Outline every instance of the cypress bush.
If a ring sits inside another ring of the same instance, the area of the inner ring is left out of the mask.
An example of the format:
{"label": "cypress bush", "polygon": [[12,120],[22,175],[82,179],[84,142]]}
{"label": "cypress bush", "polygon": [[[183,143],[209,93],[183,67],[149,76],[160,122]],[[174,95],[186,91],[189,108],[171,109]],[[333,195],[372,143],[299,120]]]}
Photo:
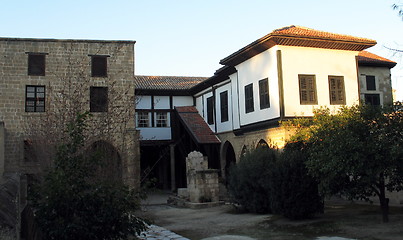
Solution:
{"label": "cypress bush", "polygon": [[271,209],[270,204],[271,200],[270,193],[270,183],[267,179],[271,179],[272,169],[276,160],[276,154],[274,150],[262,147],[247,153],[241,158],[240,162],[230,168],[228,179],[228,190],[231,197],[234,202],[242,205],[244,209],[250,212],[261,213],[270,213]]}
{"label": "cypress bush", "polygon": [[282,215],[293,220],[304,219],[313,217],[315,214],[323,212],[323,198],[319,195],[318,188],[318,182],[313,177],[309,176],[304,162],[307,158],[305,151],[300,142],[288,144],[282,153],[280,160],[276,162],[276,166],[273,172],[271,181],[272,185],[271,200],[271,206],[274,213]]}

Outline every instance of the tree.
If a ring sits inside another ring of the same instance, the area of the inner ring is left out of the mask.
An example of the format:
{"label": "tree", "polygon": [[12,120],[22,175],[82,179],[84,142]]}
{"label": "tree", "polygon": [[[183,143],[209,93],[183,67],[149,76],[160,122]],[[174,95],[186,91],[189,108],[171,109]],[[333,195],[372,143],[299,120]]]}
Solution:
{"label": "tree", "polygon": [[36,218],[45,239],[119,239],[126,238],[130,235],[138,234],[145,229],[145,223],[140,219],[134,216],[134,211],[138,210],[140,197],[139,193],[120,182],[109,181],[104,178],[99,178],[94,171],[99,164],[99,154],[86,152],[84,133],[86,133],[89,113],[78,114],[75,120],[67,125],[66,131],[68,138],[65,143],[58,146],[53,166],[45,176],[43,181],[34,186],[31,196]]}
{"label": "tree", "polygon": [[307,147],[309,157],[306,163],[309,173],[319,180],[319,188],[322,193],[328,195],[341,194],[350,199],[362,199],[368,201],[370,196],[378,196],[380,204],[384,222],[388,222],[389,201],[386,197],[386,191],[399,191],[403,189],[403,112],[391,109],[368,106],[355,106],[351,107],[343,107],[336,113],[332,114],[329,109],[323,108],[315,111],[313,118],[298,119],[293,121],[291,125],[297,128],[297,132],[291,141],[300,141]]}

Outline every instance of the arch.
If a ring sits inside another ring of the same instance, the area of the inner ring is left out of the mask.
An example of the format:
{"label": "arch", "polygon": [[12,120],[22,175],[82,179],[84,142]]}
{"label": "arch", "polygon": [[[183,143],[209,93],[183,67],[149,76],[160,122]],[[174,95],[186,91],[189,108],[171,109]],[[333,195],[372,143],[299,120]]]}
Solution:
{"label": "arch", "polygon": [[261,147],[264,148],[270,148],[266,141],[262,139],[260,139],[256,146],[256,149]]}
{"label": "arch", "polygon": [[89,148],[89,153],[96,157],[98,161],[98,166],[96,170],[97,177],[110,181],[122,181],[122,160],[120,155],[117,149],[113,145],[108,142],[104,140],[99,140],[92,143]]}
{"label": "arch", "polygon": [[240,160],[243,156],[245,156],[248,150],[246,145],[243,145],[240,156]]}
{"label": "arch", "polygon": [[223,172],[223,178],[227,180],[227,178],[229,174],[229,170],[232,165],[236,164],[236,157],[234,149],[232,145],[229,141],[226,141],[223,145],[221,154],[222,158],[221,161],[223,168],[222,174]]}

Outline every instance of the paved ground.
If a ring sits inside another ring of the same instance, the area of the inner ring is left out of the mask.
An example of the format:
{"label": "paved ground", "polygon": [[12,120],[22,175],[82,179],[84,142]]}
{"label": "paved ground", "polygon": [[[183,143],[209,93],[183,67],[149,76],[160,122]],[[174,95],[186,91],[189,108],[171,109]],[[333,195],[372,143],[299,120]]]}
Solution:
{"label": "paved ground", "polygon": [[146,240],[189,240],[244,240],[271,239],[275,240],[280,239],[294,239],[327,240],[352,240],[347,238],[335,237],[327,237],[327,236],[307,238],[301,238],[301,236],[295,236],[295,238],[289,238],[289,235],[285,236],[280,234],[268,236],[267,235],[259,236],[259,233],[247,231],[258,223],[266,221],[272,216],[270,215],[244,214],[235,214],[228,213],[230,206],[224,206],[205,209],[191,209],[171,207],[166,204],[169,193],[158,192],[149,195],[148,199],[142,202],[144,214],[153,220],[157,225],[151,225],[149,230],[142,235],[139,239]]}

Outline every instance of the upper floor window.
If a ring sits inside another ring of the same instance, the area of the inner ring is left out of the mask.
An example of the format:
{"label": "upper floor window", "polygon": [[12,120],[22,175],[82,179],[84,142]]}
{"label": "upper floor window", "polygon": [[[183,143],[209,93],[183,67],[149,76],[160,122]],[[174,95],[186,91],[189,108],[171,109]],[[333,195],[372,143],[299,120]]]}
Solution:
{"label": "upper floor window", "polygon": [[207,122],[209,125],[214,124],[214,99],[213,97],[209,97],[208,99],[207,97]]}
{"label": "upper floor window", "polygon": [[317,99],[316,82],[315,75],[298,75],[299,79],[300,104],[303,105],[314,105],[318,104]]}
{"label": "upper floor window", "polygon": [[108,110],[108,88],[106,87],[90,87],[90,112],[107,112]]}
{"label": "upper floor window", "polygon": [[168,112],[156,112],[156,127],[168,127]]}
{"label": "upper floor window", "polygon": [[45,110],[45,86],[27,85],[26,88],[26,92],[25,111],[28,112],[44,112]]}
{"label": "upper floor window", "polygon": [[45,76],[45,60],[46,54],[40,53],[28,53],[28,75],[37,76]]}
{"label": "upper floor window", "polygon": [[245,109],[246,113],[253,112],[254,110],[253,92],[253,85],[252,83],[250,84],[245,86]]}
{"label": "upper floor window", "polygon": [[262,109],[269,108],[270,106],[269,92],[268,79],[266,78],[267,79],[260,80],[259,83],[259,89],[260,105],[260,109]]}
{"label": "upper floor window", "polygon": [[149,114],[150,113],[141,111],[136,113],[137,115],[137,127],[148,127],[150,126],[149,122],[150,124],[149,118]]}
{"label": "upper floor window", "polygon": [[225,91],[220,93],[220,104],[221,118],[221,122],[225,122],[228,121],[228,91]]}
{"label": "upper floor window", "polygon": [[345,98],[345,94],[344,79],[342,76],[329,76],[328,81],[329,79],[329,88],[330,100],[330,104],[335,105],[337,104],[344,105],[346,104]]}
{"label": "upper floor window", "polygon": [[91,76],[94,77],[107,77],[107,57],[109,56],[104,56],[94,55],[96,56],[91,56]]}
{"label": "upper floor window", "polygon": [[366,89],[369,90],[376,90],[376,85],[375,76],[373,76],[367,75],[366,78]]}
{"label": "upper floor window", "polygon": [[380,105],[380,94],[364,94],[364,96],[365,100],[364,98],[366,104],[371,105],[377,106]]}

